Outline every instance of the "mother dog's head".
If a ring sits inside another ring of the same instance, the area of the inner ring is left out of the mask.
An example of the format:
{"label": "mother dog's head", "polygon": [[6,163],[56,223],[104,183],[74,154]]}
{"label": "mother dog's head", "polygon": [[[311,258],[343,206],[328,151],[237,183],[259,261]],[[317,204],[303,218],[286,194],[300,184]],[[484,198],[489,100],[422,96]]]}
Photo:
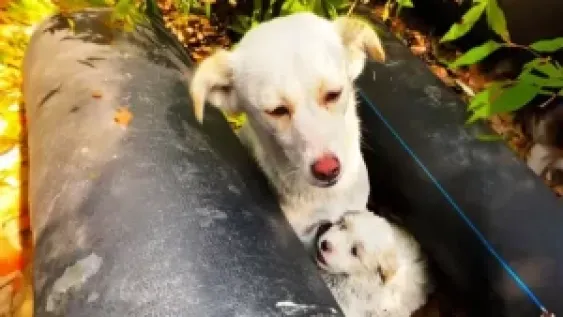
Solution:
{"label": "mother dog's head", "polygon": [[361,20],[343,17],[330,21],[309,13],[298,13],[266,22],[249,31],[232,51],[219,50],[200,64],[195,73],[190,86],[190,92],[193,99],[196,118],[203,122],[204,108],[206,100],[226,113],[245,113],[259,137],[267,136],[282,150],[291,168],[305,175],[310,184],[321,187],[334,186],[350,165],[357,164],[359,157],[360,129],[355,107],[354,79],[362,72],[368,54],[378,61],[384,61],[385,54],[379,39],[371,27]]}

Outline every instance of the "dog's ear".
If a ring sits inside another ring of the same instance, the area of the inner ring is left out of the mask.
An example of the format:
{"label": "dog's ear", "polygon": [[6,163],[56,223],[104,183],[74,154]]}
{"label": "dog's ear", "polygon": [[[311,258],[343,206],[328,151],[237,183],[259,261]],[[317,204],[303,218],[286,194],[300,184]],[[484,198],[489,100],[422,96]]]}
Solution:
{"label": "dog's ear", "polygon": [[382,281],[384,284],[390,280],[396,273],[398,268],[398,262],[397,255],[394,249],[389,249],[379,254],[377,273],[380,274]]}
{"label": "dog's ear", "polygon": [[204,112],[206,101],[228,114],[237,113],[237,99],[233,84],[233,73],[230,62],[230,52],[222,49],[220,49],[202,61],[198,66],[192,77],[189,90],[193,103],[195,117],[201,123],[203,122]]}
{"label": "dog's ear", "polygon": [[366,53],[372,58],[377,61],[383,63],[387,58],[379,37],[372,27],[366,22],[360,19],[351,17],[342,16],[336,18],[333,23],[345,47],[348,60],[351,78],[354,79],[359,76],[362,71],[366,61]]}

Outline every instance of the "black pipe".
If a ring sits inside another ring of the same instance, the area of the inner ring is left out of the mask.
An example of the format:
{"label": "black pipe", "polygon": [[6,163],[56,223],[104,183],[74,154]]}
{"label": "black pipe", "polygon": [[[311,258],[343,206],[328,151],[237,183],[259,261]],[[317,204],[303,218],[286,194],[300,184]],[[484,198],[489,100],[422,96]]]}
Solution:
{"label": "black pipe", "polygon": [[363,123],[365,154],[372,185],[372,201],[391,205],[394,213],[414,234],[439,267],[471,304],[472,316],[519,317],[540,315],[542,307],[557,315],[563,314],[563,244],[561,244],[563,223],[562,205],[551,190],[502,142],[484,142],[477,139],[479,133],[493,133],[484,125],[464,126],[467,116],[466,105],[429,70],[422,60],[416,57],[382,26],[382,37],[389,59],[385,65],[369,63],[358,82],[361,104],[360,110]]}
{"label": "black pipe", "polygon": [[[281,213],[263,177],[220,113],[210,109],[203,127],[194,120],[183,77],[173,69],[161,29],[148,27],[129,34],[108,27],[108,10],[73,13],[74,30],[70,30],[68,19],[57,16],[49,19],[35,31],[25,56],[24,69],[24,94],[29,126],[30,170],[30,200],[35,247],[34,254],[35,316],[117,316],[313,316],[342,316],[334,300],[302,246]],[[127,108],[114,122],[119,107]]]}

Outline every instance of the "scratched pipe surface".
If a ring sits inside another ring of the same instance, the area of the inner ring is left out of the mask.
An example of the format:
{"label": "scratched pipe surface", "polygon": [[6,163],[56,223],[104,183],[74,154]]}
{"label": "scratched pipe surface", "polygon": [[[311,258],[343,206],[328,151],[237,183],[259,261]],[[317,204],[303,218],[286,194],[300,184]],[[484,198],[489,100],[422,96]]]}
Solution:
{"label": "scratched pipe surface", "polygon": [[[505,143],[480,141],[478,135],[493,133],[485,124],[464,125],[468,115],[465,105],[455,93],[430,71],[425,63],[417,57],[383,26],[380,33],[388,58],[385,64],[369,63],[357,83],[361,97],[360,113],[363,125],[366,162],[372,183],[372,196],[376,201],[387,200],[430,255],[445,274],[470,303],[475,317],[523,317],[540,315],[540,308],[534,297],[547,309],[559,316],[563,313],[563,245],[560,241],[563,228],[563,205],[550,190]],[[512,275],[507,266],[517,275],[522,284]],[[534,295],[527,294],[525,287]]]}
{"label": "scratched pipe surface", "polygon": [[[34,34],[26,55],[24,69],[24,88],[28,119],[31,168],[29,193],[35,244],[35,314],[42,317],[151,316],[342,316],[335,302],[294,234],[280,212],[265,181],[220,114],[209,109],[204,128],[195,122],[182,78],[162,53],[173,48],[163,48],[165,35],[145,28],[129,35],[110,29],[103,23],[108,11],[86,11],[74,14],[75,32],[71,32],[65,19],[55,17],[42,24]],[[124,127],[114,121],[116,111],[124,105],[132,115],[132,120]]]}

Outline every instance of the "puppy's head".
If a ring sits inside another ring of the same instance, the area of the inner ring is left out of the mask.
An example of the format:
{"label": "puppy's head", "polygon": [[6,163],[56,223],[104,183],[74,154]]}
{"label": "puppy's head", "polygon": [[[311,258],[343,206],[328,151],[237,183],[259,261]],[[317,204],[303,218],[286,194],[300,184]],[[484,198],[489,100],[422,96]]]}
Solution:
{"label": "puppy's head", "polygon": [[355,108],[355,98],[353,81],[362,71],[368,54],[379,61],[383,61],[385,57],[379,38],[369,25],[359,20],[343,17],[330,21],[308,13],[299,13],[266,22],[248,32],[232,51],[219,50],[200,64],[195,73],[190,86],[190,93],[193,99],[196,118],[202,122],[206,100],[226,113],[245,112],[250,122],[261,134],[271,138],[294,170],[307,177],[311,184],[322,187],[334,185],[346,170],[347,163],[353,155],[350,149],[359,147],[359,131]]}
{"label": "puppy's head", "polygon": [[316,244],[316,262],[323,269],[331,273],[355,275],[360,274],[379,274],[384,282],[393,276],[397,269],[397,259],[394,232],[392,227],[385,219],[367,211],[352,211],[346,213],[339,221],[331,225],[324,225],[319,234]]}

